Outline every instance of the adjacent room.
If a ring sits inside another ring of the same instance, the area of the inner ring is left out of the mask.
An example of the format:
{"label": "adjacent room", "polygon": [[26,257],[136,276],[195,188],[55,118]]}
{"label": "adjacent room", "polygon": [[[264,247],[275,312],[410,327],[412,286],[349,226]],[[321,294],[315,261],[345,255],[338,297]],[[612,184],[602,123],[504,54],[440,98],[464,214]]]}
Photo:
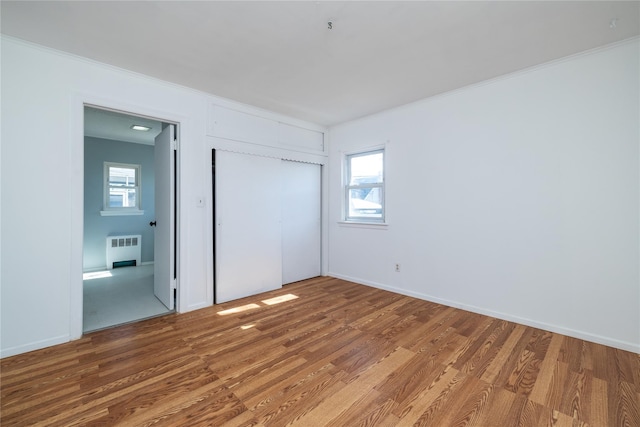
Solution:
{"label": "adjacent room", "polygon": [[504,426],[640,426],[640,1],[292,1],[155,1],[137,2],[1,1],[1,30],[0,424],[5,425],[257,425],[346,426],[357,425]]}
{"label": "adjacent room", "polygon": [[155,139],[168,124],[153,120],[85,106],[84,115],[84,202],[83,275],[83,333],[172,312],[155,294],[154,286],[155,204],[155,174],[154,149]]}

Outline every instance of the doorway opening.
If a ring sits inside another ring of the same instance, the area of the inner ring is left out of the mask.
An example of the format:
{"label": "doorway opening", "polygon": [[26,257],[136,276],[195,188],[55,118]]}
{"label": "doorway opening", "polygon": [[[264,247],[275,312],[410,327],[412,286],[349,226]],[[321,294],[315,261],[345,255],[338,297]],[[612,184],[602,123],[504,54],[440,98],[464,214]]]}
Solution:
{"label": "doorway opening", "polygon": [[176,274],[176,196],[177,124],[88,105],[84,105],[84,215],[83,248],[83,333],[166,314],[174,311],[177,285]]}

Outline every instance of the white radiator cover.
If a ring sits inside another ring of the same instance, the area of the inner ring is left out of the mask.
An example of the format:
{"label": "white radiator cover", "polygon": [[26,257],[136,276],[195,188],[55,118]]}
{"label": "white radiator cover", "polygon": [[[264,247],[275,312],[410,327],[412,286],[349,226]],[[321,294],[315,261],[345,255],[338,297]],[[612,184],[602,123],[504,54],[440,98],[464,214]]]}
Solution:
{"label": "white radiator cover", "polygon": [[106,263],[108,269],[113,269],[114,262],[127,261],[136,260],[136,266],[139,266],[141,262],[141,235],[111,235],[106,237]]}

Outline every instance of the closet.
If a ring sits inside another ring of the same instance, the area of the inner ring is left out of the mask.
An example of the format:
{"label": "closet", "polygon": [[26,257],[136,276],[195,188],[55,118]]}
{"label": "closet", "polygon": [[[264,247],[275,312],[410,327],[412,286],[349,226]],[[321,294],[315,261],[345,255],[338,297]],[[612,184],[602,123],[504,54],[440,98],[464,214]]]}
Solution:
{"label": "closet", "polygon": [[[291,153],[287,148],[301,142],[303,151],[323,153],[323,133],[304,129],[217,107],[212,133],[213,183],[214,296],[216,304],[281,288],[285,284],[319,276],[321,272],[321,232],[322,164],[324,157],[302,152]],[[250,140],[251,144],[263,142],[259,145],[248,145],[245,140]],[[269,144],[279,145],[274,149],[269,148]],[[261,132],[251,132],[257,128]]]}

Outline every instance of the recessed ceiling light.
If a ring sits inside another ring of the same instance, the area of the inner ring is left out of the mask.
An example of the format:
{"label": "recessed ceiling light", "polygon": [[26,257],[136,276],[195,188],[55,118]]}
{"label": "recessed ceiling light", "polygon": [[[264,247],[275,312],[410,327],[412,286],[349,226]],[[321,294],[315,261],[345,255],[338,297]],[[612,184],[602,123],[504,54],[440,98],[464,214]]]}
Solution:
{"label": "recessed ceiling light", "polygon": [[139,131],[148,131],[152,128],[146,126],[138,125],[133,125],[132,124],[131,129]]}

